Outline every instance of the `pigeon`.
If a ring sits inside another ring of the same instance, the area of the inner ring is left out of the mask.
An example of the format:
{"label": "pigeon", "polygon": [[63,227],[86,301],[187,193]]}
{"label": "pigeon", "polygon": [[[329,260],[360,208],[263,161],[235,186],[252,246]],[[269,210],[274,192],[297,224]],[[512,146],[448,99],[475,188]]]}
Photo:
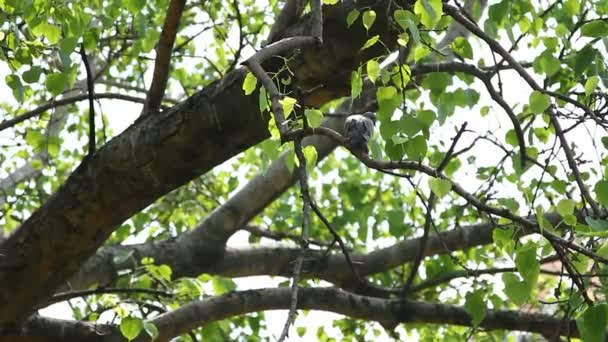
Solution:
{"label": "pigeon", "polygon": [[349,116],[345,121],[344,130],[346,136],[349,144],[352,149],[366,155],[369,154],[368,142],[373,136],[376,119],[376,114],[372,112],[367,112],[363,114],[357,114]]}

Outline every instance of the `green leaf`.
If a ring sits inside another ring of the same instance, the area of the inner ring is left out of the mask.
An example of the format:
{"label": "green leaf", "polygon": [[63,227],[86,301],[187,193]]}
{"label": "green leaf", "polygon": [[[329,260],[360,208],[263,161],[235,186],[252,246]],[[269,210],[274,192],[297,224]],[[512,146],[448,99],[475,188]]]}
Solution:
{"label": "green leaf", "polygon": [[66,74],[60,73],[49,74],[46,78],[45,85],[48,91],[54,96],[61,94],[68,86],[69,80]]}
{"label": "green leaf", "polygon": [[296,330],[297,333],[300,338],[304,336],[306,334],[307,328],[305,327],[297,327]]}
{"label": "green leaf", "polygon": [[20,103],[24,101],[24,88],[18,75],[7,75],[5,78],[6,83],[12,90],[14,96],[16,100]]}
{"label": "green leaf", "polygon": [[608,136],[606,136],[601,138],[601,141],[605,149],[608,149]]}
{"label": "green leaf", "polygon": [[153,340],[157,339],[159,335],[159,333],[158,329],[153,323],[149,322],[144,322],[143,327],[146,332],[151,338]]}
{"label": "green leaf", "polygon": [[157,270],[160,277],[162,279],[169,281],[171,280],[172,270],[169,265],[164,264],[158,266]]}
{"label": "green leaf", "polygon": [[449,180],[436,178],[433,178],[429,179],[429,185],[432,191],[440,198],[444,197],[446,195],[450,192],[452,185],[452,184]]}
{"label": "green leaf", "polygon": [[421,23],[428,28],[434,28],[435,24],[439,22],[443,13],[442,0],[418,0],[415,4],[414,9],[414,13],[419,14]]}
{"label": "green leaf", "polygon": [[270,108],[269,100],[267,97],[267,93],[265,88],[263,87],[261,87],[259,93],[259,107],[260,113],[262,113]]}
{"label": "green leaf", "polygon": [[528,243],[517,251],[515,262],[517,268],[520,273],[529,287],[534,288],[536,285],[540,271],[540,265],[539,261],[536,256],[536,246],[532,243]]}
{"label": "green leaf", "polygon": [[594,20],[585,24],[581,28],[581,35],[583,36],[597,38],[602,38],[608,36],[608,24],[605,20],[597,19],[599,20]]}
{"label": "green leaf", "polygon": [[347,16],[346,20],[347,22],[347,27],[349,27],[357,20],[360,15],[360,11],[356,9],[352,9]]}
{"label": "green leaf", "polygon": [[400,46],[406,47],[408,42],[409,42],[409,35],[406,33],[400,33],[398,37],[397,42]]}
{"label": "green leaf", "polygon": [[295,162],[293,162],[297,159],[293,150],[293,148],[288,148],[285,152],[285,165],[289,172],[292,174],[295,168]]}
{"label": "green leaf", "polygon": [[51,44],[56,44],[60,40],[61,36],[61,31],[60,27],[49,23],[44,22],[39,25],[35,27],[32,31],[36,36],[42,36],[46,37]]}
{"label": "green leaf", "polygon": [[596,195],[597,200],[604,206],[608,206],[608,181],[604,180],[601,180],[596,183],[594,190]]}
{"label": "green leaf", "polygon": [[475,328],[481,323],[486,313],[486,308],[487,306],[485,301],[483,292],[479,290],[475,290],[474,292],[470,292],[466,294],[464,308],[471,317],[471,322]]}
{"label": "green leaf", "polygon": [[506,142],[510,145],[515,147],[519,146],[519,140],[516,133],[514,129],[510,129],[506,134],[505,139]]}
{"label": "green leaf", "polygon": [[356,70],[358,71],[352,71],[351,74],[351,97],[356,98],[361,94],[363,86],[363,81],[362,79],[360,70]]}
{"label": "green leaf", "polygon": [[126,9],[130,12],[134,14],[137,14],[142,10],[146,3],[146,0],[125,0],[123,3]]}
{"label": "green leaf", "polygon": [[338,0],[323,0],[323,4],[328,5],[333,5],[338,3],[340,1]]}
{"label": "green leaf", "polygon": [[410,80],[411,71],[408,65],[398,65],[393,68],[391,72],[393,75],[391,78],[394,84],[396,85],[398,89],[403,90],[409,82]]}
{"label": "green leaf", "polygon": [[368,30],[369,30],[375,21],[376,17],[376,12],[373,10],[367,10],[369,11],[365,11],[362,18],[363,24],[367,31]]}
{"label": "green leaf", "polygon": [[600,232],[604,232],[608,231],[608,221],[607,221],[603,219],[595,219],[589,216],[585,217],[585,220],[593,230]]}
{"label": "green leaf", "polygon": [[548,76],[551,76],[557,73],[561,68],[561,61],[557,58],[548,50],[541,54],[534,60],[533,65],[535,71],[540,73],[544,73]]}
{"label": "green leaf", "polygon": [[464,58],[472,59],[473,57],[473,50],[467,39],[466,39],[462,37],[456,37],[451,45],[453,51],[458,55]]}
{"label": "green leaf", "polygon": [[374,83],[379,76],[380,74],[380,68],[379,63],[375,60],[369,60],[366,65],[367,74],[369,79]]}
{"label": "green leaf", "polygon": [[513,273],[504,273],[502,277],[504,284],[504,289],[505,293],[510,300],[516,305],[523,305],[527,301],[531,294],[532,289],[526,285],[523,281]]}
{"label": "green leaf", "polygon": [[127,317],[122,319],[120,326],[120,330],[123,336],[130,341],[136,338],[140,333],[143,328],[143,323],[141,319],[132,317]]}
{"label": "green leaf", "polygon": [[420,160],[424,158],[428,149],[427,142],[423,135],[418,135],[413,138],[408,140],[405,144],[405,151],[407,155],[410,159],[416,160]]}
{"label": "green leaf", "polygon": [[294,110],[294,107],[297,102],[296,98],[292,98],[290,97],[286,96],[279,100],[279,102],[282,106],[285,118],[286,117]]}
{"label": "green leaf", "polygon": [[534,113],[535,113],[539,114],[544,112],[550,105],[551,104],[549,96],[542,93],[538,91],[533,91],[529,98],[529,102],[530,110]]}
{"label": "green leaf", "polygon": [[608,323],[608,306],[605,302],[601,304],[597,304],[586,309],[582,316],[576,320],[577,326],[581,334],[582,340],[585,342],[601,342],[605,340],[606,336],[606,327]]}
{"label": "green leaf", "polygon": [[41,170],[43,166],[43,162],[39,159],[33,159],[31,163],[32,167],[37,170]]}
{"label": "green leaf", "polygon": [[596,89],[600,79],[598,76],[592,76],[588,78],[584,86],[586,96],[590,96],[595,90]]}
{"label": "green leaf", "polygon": [[40,75],[42,71],[42,68],[37,66],[32,66],[29,70],[24,72],[22,76],[23,80],[27,83],[35,83],[39,81]]}
{"label": "green leaf", "polygon": [[321,125],[323,118],[323,114],[320,110],[312,109],[306,109],[304,113],[307,119],[308,123],[310,127],[317,127]]}
{"label": "green leaf", "polygon": [[243,82],[242,89],[244,90],[245,94],[245,95],[249,95],[253,93],[255,91],[257,83],[257,79],[253,73],[249,72],[248,72]]}
{"label": "green leaf", "polygon": [[510,0],[504,0],[499,3],[491,5],[488,11],[489,19],[499,27],[503,25],[502,24],[508,17],[508,11],[510,7]]}
{"label": "green leaf", "polygon": [[386,141],[385,147],[384,149],[388,157],[392,160],[401,160],[405,154],[406,152],[404,143],[397,144],[396,145],[392,139]]}
{"label": "green leaf", "polygon": [[552,230],[554,228],[553,227],[551,223],[545,216],[545,214],[541,206],[537,206],[535,210],[536,216],[537,221],[541,229],[541,232],[546,229]]}
{"label": "green leaf", "polygon": [[214,289],[214,294],[219,295],[235,290],[237,286],[235,282],[231,279],[218,276],[214,276],[212,280],[213,289]]}
{"label": "green leaf", "polygon": [[303,153],[305,157],[309,171],[313,169],[317,162],[318,156],[317,150],[316,150],[315,146],[309,145],[310,146],[305,146],[302,150]]}
{"label": "green leaf", "polygon": [[413,13],[409,11],[399,9],[394,12],[394,16],[395,20],[401,28],[405,31],[409,30],[413,37],[415,42],[419,45],[421,40],[420,35],[418,28],[418,20],[417,16]]}
{"label": "green leaf", "polygon": [[26,135],[25,139],[27,143],[35,149],[37,150],[43,147],[45,141],[45,137],[40,131],[32,129],[28,129],[26,133]]}
{"label": "green leaf", "polygon": [[580,4],[578,0],[568,0],[564,2],[563,7],[566,12],[571,16],[577,15],[580,11]]}
{"label": "green leaf", "polygon": [[367,40],[361,49],[362,50],[366,49],[374,45],[378,42],[380,37],[379,35],[375,35]]}
{"label": "green leaf", "polygon": [[398,107],[402,100],[398,93],[396,88],[391,86],[386,87],[379,87],[376,92],[376,96],[378,103],[379,108],[377,113],[379,121],[385,122],[389,120],[396,108]]}
{"label": "green leaf", "polygon": [[575,207],[576,203],[574,200],[568,199],[563,199],[558,202],[558,203],[556,208],[558,213],[563,217],[573,214]]}
{"label": "green leaf", "polygon": [[280,137],[280,132],[275,121],[274,116],[271,116],[269,121],[268,124],[268,129],[272,139],[279,139]]}
{"label": "green leaf", "polygon": [[571,214],[570,215],[566,215],[563,217],[564,223],[572,227],[576,225],[577,223],[577,217]]}

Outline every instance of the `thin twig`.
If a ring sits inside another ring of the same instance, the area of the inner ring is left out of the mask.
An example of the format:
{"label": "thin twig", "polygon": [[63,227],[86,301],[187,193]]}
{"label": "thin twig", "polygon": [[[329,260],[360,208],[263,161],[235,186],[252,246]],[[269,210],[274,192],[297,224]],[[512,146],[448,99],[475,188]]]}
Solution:
{"label": "thin twig", "polygon": [[45,307],[50,305],[78,297],[82,297],[99,294],[116,293],[133,293],[148,294],[157,296],[170,297],[173,295],[165,291],[143,288],[108,288],[100,287],[100,288],[85,290],[73,291],[69,291],[57,293],[50,298],[45,303],[40,306]]}
{"label": "thin twig", "polygon": [[[57,100],[51,100],[47,103],[35,109],[8,120],[0,122],[0,131],[9,128],[27,120],[44,114],[48,110],[85,100],[89,99],[89,94],[83,94]],[[139,103],[144,103],[145,99],[138,97],[120,94],[118,93],[95,93],[91,96],[95,99],[115,99]]]}
{"label": "thin twig", "polygon": [[[436,199],[435,193],[431,191],[426,208],[424,231],[420,243],[420,247],[418,251],[418,254],[412,265],[411,270],[402,290],[402,295],[405,296],[409,290],[417,274],[425,252],[431,225],[433,224],[432,217],[432,211],[435,205]],[[467,123],[466,121],[460,128],[455,136],[452,140],[452,143],[443,159],[437,168],[438,173],[443,171],[443,170],[448,164],[453,154],[457,143],[466,129]]]}
{"label": "thin twig", "polygon": [[311,0],[311,10],[312,14],[311,27],[311,36],[300,36],[284,38],[263,48],[247,60],[243,62],[262,84],[266,89],[271,99],[271,106],[273,111],[275,122],[281,135],[281,140],[288,130],[288,127],[282,107],[279,101],[281,97],[280,92],[270,77],[264,70],[261,65],[264,61],[273,56],[307,46],[318,46],[322,44],[322,0]]}
{"label": "thin twig", "polygon": [[241,14],[238,3],[238,0],[233,0],[232,5],[234,8],[236,15],[237,22],[239,31],[239,46],[234,55],[234,59],[230,65],[227,69],[226,72],[233,70],[237,64],[242,52],[244,45],[243,22]]}
{"label": "thin twig", "polygon": [[[501,55],[513,68],[529,85],[534,90],[553,96],[556,93],[548,92],[538,84],[526,70],[495,40],[489,36],[474,23],[469,20],[456,8],[448,4],[444,4],[444,8],[445,12],[470,31],[475,35],[485,41],[490,47],[494,51]],[[579,170],[574,158],[571,150],[563,133],[560,125],[553,107],[550,107],[546,110],[550,117],[552,124],[555,128],[563,150],[566,155],[569,164],[582,195],[591,207],[595,215],[599,215],[601,211],[595,200],[591,196],[586,186],[583,181]]]}

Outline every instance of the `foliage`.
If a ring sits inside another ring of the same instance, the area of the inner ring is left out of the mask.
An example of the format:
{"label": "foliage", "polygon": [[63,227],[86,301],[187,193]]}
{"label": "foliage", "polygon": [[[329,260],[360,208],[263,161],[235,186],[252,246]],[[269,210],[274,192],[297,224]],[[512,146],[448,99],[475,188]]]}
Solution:
{"label": "foliage", "polygon": [[[469,11],[486,38],[499,42],[522,70],[474,34],[442,42],[455,20],[449,11],[450,0],[399,1],[385,13],[361,3],[344,14],[343,26],[365,35],[353,68],[348,73],[350,98],[332,98],[318,109],[304,103],[298,93],[290,63],[298,51],[284,55],[277,72],[270,75],[284,94],[280,102],[285,115],[295,122],[292,128],[316,127],[373,88],[379,123],[369,151],[372,159],[398,162],[406,160],[435,169],[434,174],[408,170],[393,170],[398,176],[376,171],[342,148],[325,157],[312,147],[305,149],[312,197],[353,256],[368,253],[428,234],[436,243],[415,268],[415,256],[395,267],[374,269],[364,276],[380,288],[401,290],[411,272],[416,272],[409,299],[462,306],[469,316],[469,327],[446,324],[406,323],[396,328],[346,317],[310,327],[312,313],[298,317],[290,337],[361,341],[389,335],[399,340],[414,336],[423,340],[459,340],[474,334],[478,340],[498,340],[513,332],[483,329],[483,319],[493,310],[524,310],[574,319],[584,341],[603,341],[608,323],[606,316],[606,267],[608,227],[604,207],[608,205],[608,72],[607,68],[608,2],[571,0],[550,2],[524,0],[491,2],[487,9],[476,3]],[[5,84],[13,96],[0,104],[4,121],[65,96],[86,77],[79,52],[82,47],[101,70],[95,92],[115,92],[145,99],[169,0],[0,1],[0,55]],[[58,189],[86,155],[88,107],[82,102],[51,110],[0,132],[1,224],[6,235],[14,231]],[[229,73],[262,46],[270,28],[268,18],[277,18],[284,1],[208,1],[187,2],[173,49],[164,109],[184,100]],[[114,266],[121,270],[111,284],[94,285],[164,291],[171,296],[135,292],[95,294],[71,308],[74,319],[90,322],[114,322],[128,341],[144,334],[156,338],[160,330],[148,320],[191,303],[250,287],[255,281],[233,278],[219,270],[187,277],[174,270],[181,266],[126,252],[113,257]],[[255,177],[266,172],[283,151],[290,169],[297,165],[291,144],[283,144],[273,117],[268,124],[272,137],[164,196],[115,229],[106,246],[176,240],[195,229]],[[291,247],[298,246],[303,219],[301,189],[267,189],[279,197],[251,219],[234,238],[250,247],[267,248],[270,240],[280,240]],[[179,337],[179,341],[273,340],[283,324],[260,312],[210,321]],[[96,135],[100,146],[117,135],[111,127],[125,121],[118,105],[98,100]],[[479,223],[493,224],[492,240],[469,245],[437,239],[437,233],[465,229]],[[337,256],[344,252],[319,217],[312,218],[310,248]],[[241,87],[265,115],[272,111],[264,88],[252,73],[247,73]],[[30,165],[33,173],[16,184],[9,182],[23,165]],[[547,236],[560,236],[589,252],[586,256],[566,242],[556,242]],[[301,281],[301,287],[318,287],[320,279],[313,276]],[[392,34],[375,31],[387,19]],[[265,279],[274,286],[285,285],[283,277]],[[324,1],[325,8],[342,5],[342,1]],[[541,84],[537,90],[526,76]],[[524,228],[518,218],[533,223]]]}

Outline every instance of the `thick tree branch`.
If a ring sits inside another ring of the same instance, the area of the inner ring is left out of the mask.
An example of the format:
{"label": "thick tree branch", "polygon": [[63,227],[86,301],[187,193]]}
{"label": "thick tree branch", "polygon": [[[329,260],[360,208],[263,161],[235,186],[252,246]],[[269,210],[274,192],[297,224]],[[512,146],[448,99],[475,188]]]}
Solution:
{"label": "thick tree branch", "polygon": [[[246,72],[241,69],[230,73],[187,100],[160,114],[142,117],[128,129],[104,146],[91,158],[77,168],[60,189],[11,236],[0,245],[1,262],[0,281],[0,321],[24,319],[31,314],[34,307],[46,298],[79,269],[80,265],[101,245],[119,224],[166,193],[207,171],[224,161],[267,137],[267,117],[260,115],[257,95],[245,96],[241,88]],[[307,59],[306,48],[291,60],[299,66],[294,71],[301,88],[308,89],[305,83],[314,78],[325,84],[325,80],[334,81],[336,74],[349,74],[361,61],[384,53],[384,48],[360,49],[368,37],[364,29],[348,30],[344,24],[348,12],[344,4],[334,5],[324,17],[340,24],[329,31],[324,30],[323,45],[313,50],[315,54],[329,52],[324,60],[323,69],[319,70],[317,59]],[[328,100],[327,94],[343,91],[342,85],[329,83],[318,92],[308,94],[308,103],[322,104]],[[217,251],[221,254],[223,245],[207,239],[210,249],[198,246],[197,259],[202,263],[214,261]],[[378,18],[374,26],[383,40],[390,42],[396,34],[389,22]],[[292,33],[307,28],[310,17],[306,17],[293,27]],[[390,1],[378,1],[375,6],[386,9]],[[268,71],[281,67],[269,62]],[[221,225],[234,227],[230,221],[222,221]],[[199,240],[194,239],[185,243],[190,246]],[[347,56],[352,63],[343,63]],[[188,238],[187,233],[180,240]],[[30,284],[26,287],[19,284]]]}
{"label": "thick tree branch", "polygon": [[[298,293],[298,309],[328,311],[358,319],[376,321],[389,328],[401,323],[425,323],[467,326],[472,326],[471,318],[463,307],[458,306],[425,302],[393,299],[382,299],[358,295],[332,288],[302,288]],[[151,321],[159,330],[158,340],[164,341],[197,328],[206,323],[253,312],[268,310],[287,309],[290,305],[291,290],[287,288],[273,288],[233,292],[223,295],[189,303],[175,310],[161,315]],[[552,336],[557,333],[562,336],[579,337],[579,332],[575,321],[571,319],[564,320],[560,317],[535,313],[525,313],[518,311],[492,310],[488,309],[479,327],[489,330],[510,330],[536,333],[546,336]],[[48,335],[60,337],[75,336],[80,341],[124,341],[117,328],[109,325],[74,322],[35,317],[29,320],[23,329],[0,327],[0,333],[4,336],[37,336],[43,332]],[[149,337],[143,331],[136,341],[149,341]]]}

